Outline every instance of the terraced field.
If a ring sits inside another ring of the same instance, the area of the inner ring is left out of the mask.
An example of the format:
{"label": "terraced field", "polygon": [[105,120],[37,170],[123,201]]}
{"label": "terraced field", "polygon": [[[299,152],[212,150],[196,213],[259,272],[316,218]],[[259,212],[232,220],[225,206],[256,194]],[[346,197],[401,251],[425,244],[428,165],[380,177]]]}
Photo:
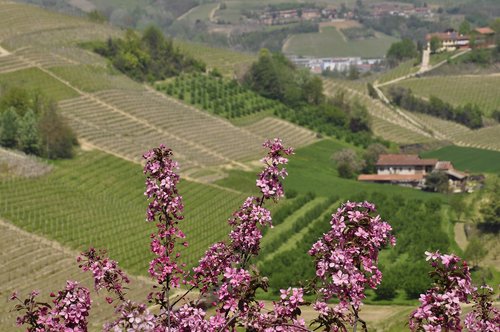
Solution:
{"label": "terraced field", "polygon": [[456,106],[462,106],[468,103],[472,103],[479,106],[485,115],[490,115],[492,111],[500,109],[500,75],[492,75],[490,76],[485,75],[481,76],[434,76],[408,79],[397,83],[398,86],[402,86],[411,89],[413,93],[424,98],[428,98],[432,95],[437,97]]}
{"label": "terraced field", "polygon": [[304,128],[283,120],[276,118],[267,117],[265,118],[245,127],[244,128],[267,139],[271,139],[275,137],[279,137],[283,139],[286,144],[295,147],[302,147],[313,143],[318,140],[316,133]]}
{"label": "terraced field", "polygon": [[[0,220],[0,259],[4,268],[0,269],[0,330],[5,332],[21,330],[15,324],[16,313],[10,311],[16,303],[6,300],[11,293],[17,290],[23,296],[35,289],[42,291],[40,299],[49,300],[48,293],[61,289],[65,286],[66,280],[77,280],[90,289],[93,305],[91,310],[90,331],[100,331],[103,323],[110,320],[113,316],[114,309],[112,305],[106,304],[104,300],[105,293],[97,294],[93,289],[93,282],[90,274],[81,272],[76,263],[76,258],[79,252],[68,249],[42,237],[31,234]],[[132,277],[128,297],[133,300],[144,302],[150,286],[149,282]]]}
{"label": "terraced field", "polygon": [[[0,180],[0,217],[11,222],[27,231],[41,235],[74,249],[81,250],[91,246],[99,248],[108,248],[111,255],[121,262],[126,269],[135,274],[145,274],[147,269],[149,235],[154,227],[145,221],[144,177],[139,166],[104,153],[94,151],[81,153],[76,159],[58,163],[52,171],[47,175],[32,179],[17,178]],[[189,264],[193,264],[208,245],[225,237],[228,231],[226,220],[247,195],[210,186],[183,180],[179,189],[185,200],[185,219],[181,226],[187,236],[187,240],[196,240],[192,245],[183,251],[185,261]]]}
{"label": "terraced field", "polygon": [[[360,92],[343,85],[341,81],[324,80],[325,93],[331,96],[333,96],[340,91],[344,91],[346,96],[350,100],[357,100],[366,106],[372,118],[372,129],[376,135],[385,139],[401,144],[429,142],[435,140],[439,140],[448,141],[460,146],[471,147],[500,151],[500,125],[497,125],[476,130],[472,130],[466,127],[454,122],[444,120],[424,114],[408,112],[403,110],[387,106],[379,100],[375,100]],[[490,89],[496,91],[496,87]]]}
{"label": "terraced field", "polygon": [[[84,145],[102,150],[128,160],[139,161],[142,153],[147,149],[162,142],[183,153],[178,155],[185,169],[226,165],[247,169],[243,162],[258,159],[261,154],[261,144],[264,139],[260,132],[234,126],[229,122],[156,92],[106,67],[106,60],[77,46],[79,42],[116,36],[122,32],[105,25],[96,25],[84,19],[64,16],[58,21],[60,15],[51,13],[33,6],[15,4],[0,0],[0,29],[4,28],[2,46],[11,54],[0,56],[0,81],[10,85],[20,85],[38,89],[60,103],[60,107]],[[239,57],[233,52],[211,49],[184,43],[197,57],[201,54],[212,54],[206,60],[210,66],[220,66],[229,70],[238,63],[249,64],[254,57],[243,54]],[[285,135],[291,138],[295,132],[300,136],[294,141],[301,141],[307,131],[290,129],[295,127],[281,123],[273,132],[281,134],[280,128],[286,131]],[[42,30],[35,30],[24,22],[31,19],[35,22],[40,19]],[[20,27],[14,31],[2,26],[4,17],[14,27]]]}
{"label": "terraced field", "polygon": [[389,107],[380,101],[373,99],[366,94],[356,90],[351,89],[343,84],[343,82],[330,80],[324,80],[325,93],[330,96],[334,96],[338,93],[343,91],[347,99],[351,101],[357,101],[365,105],[373,120],[372,129],[376,135],[383,138],[397,143],[406,144],[406,143],[427,142],[434,139],[428,130],[418,122],[395,110]]}

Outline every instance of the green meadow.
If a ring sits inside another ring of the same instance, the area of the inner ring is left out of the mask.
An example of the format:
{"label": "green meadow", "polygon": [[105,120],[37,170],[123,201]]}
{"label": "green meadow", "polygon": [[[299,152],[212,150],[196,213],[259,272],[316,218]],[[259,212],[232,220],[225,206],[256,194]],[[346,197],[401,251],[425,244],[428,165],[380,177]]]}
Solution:
{"label": "green meadow", "polygon": [[455,167],[460,170],[472,172],[500,173],[500,152],[488,150],[473,148],[453,146],[447,146],[440,149],[423,153],[423,157],[430,158],[436,158],[443,160],[451,161]]}

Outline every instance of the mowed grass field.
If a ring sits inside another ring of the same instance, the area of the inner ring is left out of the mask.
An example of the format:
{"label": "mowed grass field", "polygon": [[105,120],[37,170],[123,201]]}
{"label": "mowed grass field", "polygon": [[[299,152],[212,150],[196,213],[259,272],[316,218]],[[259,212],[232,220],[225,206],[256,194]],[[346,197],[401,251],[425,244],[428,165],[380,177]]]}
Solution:
{"label": "mowed grass field", "polygon": [[392,36],[380,35],[376,38],[361,40],[348,41],[344,37],[338,30],[333,27],[324,27],[321,32],[315,33],[309,33],[293,35],[286,43],[283,49],[283,53],[288,53],[305,56],[326,57],[340,57],[357,56],[365,58],[376,57],[381,57],[385,55],[388,49],[393,42],[398,40]]}
{"label": "mowed grass field", "polygon": [[451,161],[456,168],[460,170],[474,172],[500,173],[500,152],[480,149],[454,146],[448,146],[437,150],[423,153],[423,157],[428,158],[437,158],[441,160],[446,160]]}
{"label": "mowed grass field", "polygon": [[417,95],[428,99],[432,95],[437,97],[456,106],[471,103],[476,104],[481,108],[485,115],[489,115],[495,110],[500,109],[500,75],[490,76],[438,76],[415,78],[408,79],[397,83],[397,85],[409,88]]}
{"label": "mowed grass field", "polygon": [[[143,194],[145,178],[140,165],[134,164],[101,152],[81,152],[75,159],[56,162],[53,171],[47,175],[34,179],[5,179],[0,181],[0,218],[13,223],[23,229],[59,242],[63,245],[78,250],[82,250],[92,246],[98,248],[108,248],[111,257],[117,260],[130,272],[137,275],[147,273],[147,266],[149,258],[149,236],[154,230],[154,225],[145,221],[146,198]],[[190,246],[183,250],[183,261],[191,265],[195,263],[211,243],[221,240],[227,235],[228,229],[226,221],[248,195],[183,180],[180,185],[180,193],[184,196],[185,208],[185,219],[180,226],[186,234]]]}

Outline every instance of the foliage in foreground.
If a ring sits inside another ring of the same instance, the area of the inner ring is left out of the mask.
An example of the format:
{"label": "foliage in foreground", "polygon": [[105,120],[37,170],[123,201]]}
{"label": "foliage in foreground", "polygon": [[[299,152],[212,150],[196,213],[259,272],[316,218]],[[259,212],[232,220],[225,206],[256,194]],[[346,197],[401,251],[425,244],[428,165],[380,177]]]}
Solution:
{"label": "foliage in foreground", "polygon": [[[148,296],[149,302],[154,304],[156,309],[153,313],[146,305],[127,300],[125,284],[130,281],[116,263],[94,249],[84,252],[78,260],[82,269],[93,273],[96,291],[104,289],[111,295],[106,298],[108,303],[116,303],[117,320],[103,326],[105,331],[234,331],[238,326],[250,331],[309,331],[300,315],[300,305],[304,304],[304,292],[317,295],[313,307],[319,314],[311,323],[312,330],[345,331],[351,326],[355,332],[359,322],[366,332],[366,325],[358,316],[367,287],[376,288],[383,278],[377,266],[379,251],[387,244],[395,245],[395,239],[390,233],[392,227],[378,216],[373,216],[376,206],[365,201],[361,203],[347,202],[339,208],[330,221],[331,229],[318,240],[308,252],[313,257],[316,270],[315,278],[304,288],[283,289],[279,300],[275,302],[273,310],[264,310],[264,304],[254,298],[258,288],[267,290],[268,282],[255,268],[249,266],[250,259],[259,253],[262,227],[271,225],[271,214],[263,205],[270,200],[278,200],[284,196],[281,180],[288,175],[282,166],[288,162],[286,156],[293,153],[291,148],[284,148],[280,139],[264,143],[269,152],[262,161],[265,167],[255,182],[261,193],[260,197],[249,196],[228,222],[232,229],[227,242],[219,242],[210,247],[195,268],[190,273],[185,270],[175,245],[179,242],[186,247],[185,234],[177,227],[183,218],[183,202],[177,188],[180,177],[175,172],[178,164],[171,159],[172,151],[162,146],[145,154],[146,195],[150,200],[146,214],[148,222],[156,222],[157,231],[151,237],[151,250],[154,256],[148,271],[157,284]],[[441,331],[441,327],[448,328],[451,321],[456,327],[460,312],[459,301],[467,301],[466,295],[471,294],[470,275],[466,264],[462,264],[457,275],[455,265],[461,259],[437,253],[427,255],[434,260],[440,258],[444,267],[436,270],[436,287],[430,290],[422,305],[412,316],[409,327],[414,331]],[[88,289],[73,281],[68,281],[65,289],[55,294],[54,306],[36,301],[37,292],[32,292],[24,302],[15,292],[10,298],[20,302],[15,309],[21,312],[18,325],[28,324],[28,331],[86,331],[91,302]],[[468,316],[466,326],[495,326],[500,317],[495,309],[487,305],[489,299],[482,297],[473,314]],[[203,296],[214,295],[215,312],[210,318],[202,307]],[[182,285],[189,288],[184,294],[172,299],[172,291]],[[188,302],[185,295],[197,288],[200,295],[198,299]],[[340,302],[332,307],[327,302],[336,297]],[[447,298],[442,302],[442,291]],[[430,311],[427,302],[434,306]]]}

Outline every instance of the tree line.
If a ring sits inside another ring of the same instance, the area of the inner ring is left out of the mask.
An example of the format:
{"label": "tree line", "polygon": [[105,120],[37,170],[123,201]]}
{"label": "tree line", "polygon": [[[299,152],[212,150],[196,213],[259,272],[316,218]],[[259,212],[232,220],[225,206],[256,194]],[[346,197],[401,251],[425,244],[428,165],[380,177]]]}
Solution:
{"label": "tree line", "polygon": [[389,97],[394,104],[410,111],[427,114],[462,124],[472,129],[480,128],[483,126],[481,110],[476,104],[469,103],[462,106],[454,106],[434,96],[430,96],[428,101],[413,95],[411,89],[407,89],[399,86],[394,86],[389,88],[388,93]]}
{"label": "tree line", "polygon": [[0,145],[7,148],[17,149],[29,154],[35,155],[50,159],[69,158],[73,157],[73,147],[78,144],[76,136],[72,130],[63,119],[58,112],[56,103],[48,99],[38,91],[33,91],[15,87],[8,88],[4,87],[0,92]]}

